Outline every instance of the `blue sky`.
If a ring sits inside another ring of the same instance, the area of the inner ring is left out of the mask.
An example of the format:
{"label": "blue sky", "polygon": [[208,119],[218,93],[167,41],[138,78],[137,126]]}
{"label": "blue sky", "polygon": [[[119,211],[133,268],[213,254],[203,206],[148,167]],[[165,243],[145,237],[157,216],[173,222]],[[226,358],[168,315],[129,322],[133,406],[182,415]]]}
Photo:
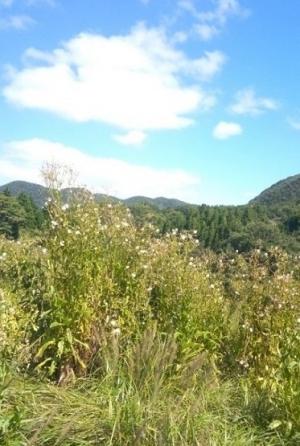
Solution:
{"label": "blue sky", "polygon": [[300,172],[300,57],[300,3],[273,0],[0,0],[0,184],[16,179],[41,182],[40,169],[44,162],[51,161],[69,165],[79,173],[79,181],[94,191],[101,191],[121,197],[137,195],[177,197],[193,203],[224,204],[243,204],[274,182]]}

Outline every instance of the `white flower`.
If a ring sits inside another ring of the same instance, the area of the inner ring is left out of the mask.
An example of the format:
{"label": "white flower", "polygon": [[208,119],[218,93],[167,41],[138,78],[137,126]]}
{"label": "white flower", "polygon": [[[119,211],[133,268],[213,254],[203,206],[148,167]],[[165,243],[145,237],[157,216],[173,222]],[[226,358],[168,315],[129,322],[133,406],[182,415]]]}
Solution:
{"label": "white flower", "polygon": [[132,273],[131,276],[133,278],[137,277],[136,276],[136,273]]}
{"label": "white flower", "polygon": [[65,204],[62,206],[62,210],[65,211],[69,208],[69,204],[65,203],[67,204]]}
{"label": "white flower", "polygon": [[120,328],[114,328],[112,331],[112,335],[116,337],[120,336],[121,332]]}
{"label": "white flower", "polygon": [[42,253],[45,254],[47,253],[47,249],[46,248],[42,248]]}
{"label": "white flower", "polygon": [[113,320],[110,321],[110,324],[113,328],[117,328],[118,326],[118,322],[117,321],[113,319]]}
{"label": "white flower", "polygon": [[64,241],[60,241],[60,245],[62,248],[65,244]]}

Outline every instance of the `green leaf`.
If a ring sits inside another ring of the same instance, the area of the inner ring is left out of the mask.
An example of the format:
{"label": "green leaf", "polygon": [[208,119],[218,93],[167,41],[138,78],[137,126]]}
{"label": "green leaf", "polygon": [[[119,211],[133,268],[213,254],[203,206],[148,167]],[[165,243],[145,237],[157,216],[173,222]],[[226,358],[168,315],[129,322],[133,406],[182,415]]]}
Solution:
{"label": "green leaf", "polygon": [[282,424],[283,423],[279,420],[275,420],[271,422],[269,426],[270,429],[274,430],[281,426]]}
{"label": "green leaf", "polygon": [[49,341],[42,345],[38,351],[36,355],[36,358],[40,358],[50,345],[54,345],[55,343],[56,342],[52,340],[50,341]]}

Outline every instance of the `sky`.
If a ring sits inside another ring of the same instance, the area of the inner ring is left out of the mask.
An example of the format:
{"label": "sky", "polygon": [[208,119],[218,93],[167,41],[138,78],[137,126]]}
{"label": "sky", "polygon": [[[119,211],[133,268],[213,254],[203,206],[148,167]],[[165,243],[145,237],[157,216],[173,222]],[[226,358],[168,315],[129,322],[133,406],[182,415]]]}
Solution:
{"label": "sky", "polygon": [[137,195],[172,197],[199,204],[244,204],[270,185],[286,177],[300,173],[300,2],[275,0],[0,0],[0,185],[16,179],[42,183],[41,168],[47,162],[67,165],[78,173],[78,182],[96,192],[102,192],[122,198]]}

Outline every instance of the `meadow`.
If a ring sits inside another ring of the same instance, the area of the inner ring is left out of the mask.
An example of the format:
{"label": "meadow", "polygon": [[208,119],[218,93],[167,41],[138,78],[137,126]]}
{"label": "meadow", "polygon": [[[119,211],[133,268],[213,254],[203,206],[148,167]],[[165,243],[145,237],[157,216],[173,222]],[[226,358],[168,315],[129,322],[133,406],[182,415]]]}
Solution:
{"label": "meadow", "polygon": [[155,446],[196,445],[201,446],[300,445],[300,264],[298,254],[288,254],[276,246],[267,250],[255,250],[248,253],[216,253],[200,248],[196,231],[171,231],[163,234],[152,224],[137,225],[128,209],[123,205],[108,203],[96,203],[91,195],[82,189],[71,195],[67,204],[60,198],[58,180],[49,176],[49,199],[46,205],[48,222],[39,234],[21,236],[19,240],[0,238],[0,444],[6,446],[30,446],[144,445]]}

